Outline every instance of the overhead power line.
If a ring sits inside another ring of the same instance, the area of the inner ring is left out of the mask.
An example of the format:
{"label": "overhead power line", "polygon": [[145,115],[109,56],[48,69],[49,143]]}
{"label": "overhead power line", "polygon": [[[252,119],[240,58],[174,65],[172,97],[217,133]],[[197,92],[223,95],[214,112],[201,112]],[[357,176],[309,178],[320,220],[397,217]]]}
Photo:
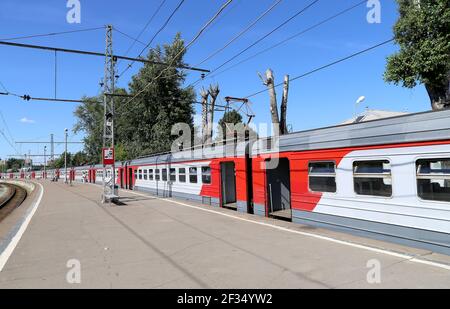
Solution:
{"label": "overhead power line", "polygon": [[200,65],[206,62],[224,50],[234,42],[244,35],[246,33],[251,29],[261,20],[280,4],[283,0],[277,0],[265,11],[253,21],[244,29],[235,36],[230,40],[222,47],[218,49],[212,53],[199,63],[199,65]]}
{"label": "overhead power line", "polygon": [[[278,26],[273,29],[269,32],[253,43],[248,46],[220,65],[205,76],[206,77],[210,75],[226,65],[247,51],[261,42],[265,39],[270,36],[277,31],[296,18],[301,15],[310,8],[320,1],[321,0],[314,0],[304,7],[298,11],[293,15]],[[196,84],[202,80],[204,78],[201,78],[187,87],[192,86]]]}
{"label": "overhead power line", "polygon": [[[15,95],[18,97],[23,99],[27,101],[45,101],[52,102],[73,103],[84,103],[88,102],[91,103],[103,104],[103,101],[83,100],[72,99],[58,98],[46,98],[34,97],[27,95],[21,95],[23,96]],[[118,97],[130,98],[134,98],[135,96],[134,95],[116,94],[105,94],[108,95]],[[227,108],[227,106],[221,105],[216,104],[215,106],[219,108]],[[199,105],[203,104],[202,102],[194,101],[193,104],[199,104]],[[2,95],[11,95],[13,94],[9,94],[5,93]],[[2,116],[1,113],[0,111],[0,116]]]}
{"label": "overhead power line", "polygon": [[239,62],[228,67],[221,71],[216,73],[208,78],[215,78],[220,75],[258,56],[276,48],[300,36],[321,26],[326,23],[331,21],[338,17],[343,15],[356,8],[362,5],[367,3],[367,0],[363,0],[323,20],[295,34],[267,48],[263,49],[263,50],[252,55]]}
{"label": "overhead power line", "polygon": [[5,141],[9,144],[14,151],[18,152],[17,149],[8,138],[3,131],[3,130],[0,129],[0,134],[4,137]]}
{"label": "overhead power line", "polygon": [[0,80],[0,85],[5,92],[5,94],[9,94],[9,91],[8,90]]}
{"label": "overhead power line", "polygon": [[[92,102],[92,100],[78,100],[74,99],[54,98],[49,98],[33,97],[29,95],[18,95],[10,93],[0,93],[0,95],[13,95],[22,99],[26,101],[41,101],[58,102],[75,103],[79,103],[88,102],[86,101]],[[99,102],[96,103],[104,103],[99,101]]]}
{"label": "overhead power line", "polygon": [[[120,30],[116,27],[113,27],[113,30],[117,32],[131,40],[133,40],[133,44],[137,43],[141,43],[140,44],[145,46],[147,44],[141,41],[137,38],[135,38]],[[127,52],[123,55],[125,56],[129,53]]]}
{"label": "overhead power line", "polygon": [[228,0],[227,2],[223,4],[220,8],[208,22],[200,29],[196,35],[187,45],[182,48],[178,54],[173,57],[168,67],[161,71],[159,75],[154,78],[142,89],[122,106],[123,109],[126,106],[131,102],[137,97],[140,95],[153,84],[153,82],[159,79],[164,73],[166,71],[170,68],[180,55],[182,54],[192,46],[199,38],[203,33],[220,15],[232,2],[234,0]]}
{"label": "overhead power line", "polygon": [[12,142],[14,142],[15,141],[13,136],[12,135],[8,125],[4,116],[2,112],[0,110],[0,115],[2,119],[2,121],[4,124],[7,132]]}
{"label": "overhead power line", "polygon": [[[317,68],[307,72],[303,74],[290,79],[291,82],[295,81],[317,72],[335,65],[350,59],[367,52],[387,44],[394,41],[396,39],[392,38],[390,39],[385,41],[378,44],[372,46],[361,51],[355,53],[343,58],[337,60],[330,63]],[[259,91],[249,95],[244,98],[248,98],[247,99],[268,91],[268,89],[264,89],[264,90]],[[275,86],[275,87],[279,87],[283,85],[285,83],[280,83],[276,85]]]}
{"label": "overhead power line", "polygon": [[[37,45],[26,44],[16,43],[10,42],[0,41],[0,45],[4,45],[9,46],[26,48],[35,49],[46,50],[50,51],[61,52],[79,54],[94,56],[106,57],[104,53],[88,51],[70,49],[62,48],[52,47]],[[160,62],[152,61],[145,59],[139,58],[133,58],[124,56],[114,55],[114,58],[119,59],[142,62],[161,65],[168,66],[168,64]],[[209,72],[209,70],[202,69],[185,66],[178,66],[181,68],[189,70],[204,72]]]}
{"label": "overhead power line", "polygon": [[[156,16],[160,11],[162,7],[166,2],[168,0],[163,0],[160,4],[156,10],[150,18],[146,24],[143,28],[130,46],[125,53],[125,55],[126,57],[136,43],[137,42],[141,43],[145,46],[146,44],[139,41],[140,38],[147,29],[148,27],[152,22]],[[116,27],[115,30],[117,30]]]}
{"label": "overhead power line", "polygon": [[6,38],[0,39],[2,41],[9,41],[25,39],[40,37],[44,37],[61,35],[68,34],[83,32],[93,31],[96,30],[103,29],[106,27],[104,26],[100,27],[91,28],[76,30],[60,32],[57,32],[42,34],[31,35],[14,37],[10,38]]}
{"label": "overhead power line", "polygon": [[[16,144],[50,144],[53,142],[42,142],[26,141],[22,141],[20,142],[16,142]],[[64,143],[71,144],[84,144],[84,142],[80,142],[70,141],[66,142],[64,141],[55,141],[52,143],[57,144],[66,144]]]}
{"label": "overhead power line", "polygon": [[[164,30],[176,13],[181,7],[185,0],[181,0],[169,16],[164,23],[153,36],[149,42],[142,50],[137,57],[141,57],[142,55],[153,42],[160,33]],[[124,71],[123,71],[119,74],[119,78],[127,71],[132,67],[135,62],[131,62]]]}

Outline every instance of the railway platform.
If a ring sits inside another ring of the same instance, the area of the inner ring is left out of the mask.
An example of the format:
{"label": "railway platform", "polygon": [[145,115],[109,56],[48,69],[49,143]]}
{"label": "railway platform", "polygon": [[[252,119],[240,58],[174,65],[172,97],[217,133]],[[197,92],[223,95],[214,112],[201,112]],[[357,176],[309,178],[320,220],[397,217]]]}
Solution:
{"label": "railway platform", "polygon": [[[426,251],[305,226],[200,205],[194,202],[172,199],[161,199],[136,192],[120,191],[122,205],[101,205],[101,186],[76,183],[72,186],[42,180],[37,186],[28,210],[23,209],[17,214],[23,217],[23,224],[9,244],[0,248],[0,288],[241,288],[450,288],[450,257]],[[0,226],[0,233],[6,233],[5,229]]]}

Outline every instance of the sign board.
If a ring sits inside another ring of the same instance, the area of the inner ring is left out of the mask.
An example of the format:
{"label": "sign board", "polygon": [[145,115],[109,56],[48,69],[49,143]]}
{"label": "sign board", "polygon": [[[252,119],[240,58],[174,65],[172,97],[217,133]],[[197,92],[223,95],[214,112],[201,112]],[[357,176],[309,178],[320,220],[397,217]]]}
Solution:
{"label": "sign board", "polygon": [[113,165],[115,162],[114,149],[112,148],[103,148],[102,151],[103,165]]}

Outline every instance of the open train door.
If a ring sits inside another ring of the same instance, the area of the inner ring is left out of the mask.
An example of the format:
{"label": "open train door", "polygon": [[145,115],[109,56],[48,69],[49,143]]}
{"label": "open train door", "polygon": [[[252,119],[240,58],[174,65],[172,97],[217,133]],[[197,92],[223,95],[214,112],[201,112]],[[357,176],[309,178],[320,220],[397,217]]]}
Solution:
{"label": "open train door", "polygon": [[268,211],[270,216],[286,220],[292,220],[291,198],[290,185],[290,166],[288,158],[280,158],[276,168],[272,161],[270,164],[266,162],[266,166],[271,165],[266,170],[267,183]]}
{"label": "open train door", "polygon": [[128,179],[127,183],[128,187],[129,190],[133,190],[134,187],[133,186],[134,182],[132,181],[134,180],[133,177],[133,168],[131,167],[127,167],[127,172],[128,170],[127,175]]}
{"label": "open train door", "polygon": [[124,175],[125,169],[126,168],[122,167],[118,169],[119,176],[120,188],[123,189],[125,188],[124,183]]}
{"label": "open train door", "polygon": [[234,162],[222,162],[220,166],[221,166],[221,177],[222,203],[222,207],[229,208],[237,210],[237,205],[236,182],[236,171]]}

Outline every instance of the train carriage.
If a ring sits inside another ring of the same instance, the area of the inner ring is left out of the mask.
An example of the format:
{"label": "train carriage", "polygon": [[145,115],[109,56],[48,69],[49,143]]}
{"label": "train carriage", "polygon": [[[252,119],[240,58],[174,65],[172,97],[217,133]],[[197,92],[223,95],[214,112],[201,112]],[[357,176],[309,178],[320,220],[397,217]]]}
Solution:
{"label": "train carriage", "polygon": [[283,219],[314,226],[325,227],[424,248],[450,254],[450,125],[449,121],[450,111],[421,113],[365,122],[305,131],[282,136],[277,140],[270,139],[197,150],[155,156],[132,161],[118,172],[118,182],[123,187],[126,181],[131,188],[166,197],[176,197],[196,200],[205,204],[236,209],[243,212]]}
{"label": "train carriage", "polygon": [[[253,164],[255,214],[285,218],[299,223],[342,230],[379,238],[450,253],[450,125],[449,121],[450,111],[416,114],[296,133],[281,137],[277,151],[258,149]],[[272,161],[280,161],[273,170],[264,167]]]}
{"label": "train carriage", "polygon": [[89,171],[89,167],[87,166],[83,166],[81,167],[75,167],[73,170],[73,178],[72,180],[77,182],[86,183],[89,181],[89,176],[88,178]]}
{"label": "train carriage", "polygon": [[213,206],[232,208],[247,212],[249,208],[250,200],[248,193],[246,159],[245,150],[236,149],[234,145],[223,145],[205,150],[197,149],[175,153],[156,156],[131,161],[130,164],[133,168],[135,181],[132,185],[136,190],[140,190],[165,197],[176,197],[194,200]]}
{"label": "train carriage", "polygon": [[[313,226],[324,227],[428,249],[450,255],[450,110],[420,113],[358,123],[342,125],[288,134],[277,139],[270,138],[156,155],[124,162],[117,162],[115,183],[121,188],[142,191],[163,197],[174,197],[194,200],[207,205],[232,209],[261,216],[273,217]],[[90,183],[103,184],[103,165],[73,168],[74,181],[85,179]],[[59,170],[47,172],[59,174]]]}

